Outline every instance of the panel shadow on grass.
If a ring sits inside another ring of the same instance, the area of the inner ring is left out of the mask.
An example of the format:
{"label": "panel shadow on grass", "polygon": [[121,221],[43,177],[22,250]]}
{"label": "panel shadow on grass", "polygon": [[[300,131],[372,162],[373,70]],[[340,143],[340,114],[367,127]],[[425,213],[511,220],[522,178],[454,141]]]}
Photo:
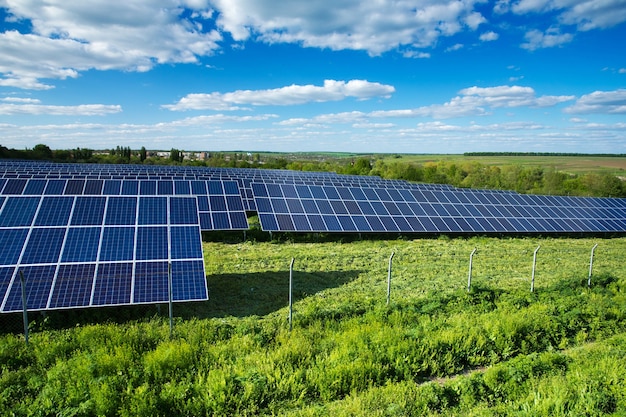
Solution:
{"label": "panel shadow on grass", "polygon": [[[222,317],[231,316],[238,317],[266,315],[288,306],[289,296],[289,271],[264,272],[235,274],[221,274],[211,275],[207,277],[209,289],[209,301],[197,303],[186,303],[185,312],[180,311],[183,316],[192,315],[199,318]],[[356,279],[362,271],[348,271],[310,272],[293,271],[293,303],[326,289],[339,287]]]}

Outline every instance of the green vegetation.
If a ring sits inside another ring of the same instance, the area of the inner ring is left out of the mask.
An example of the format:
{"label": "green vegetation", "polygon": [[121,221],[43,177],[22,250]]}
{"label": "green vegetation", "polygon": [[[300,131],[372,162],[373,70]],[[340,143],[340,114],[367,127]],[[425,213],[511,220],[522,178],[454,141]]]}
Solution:
{"label": "green vegetation", "polygon": [[[30,345],[26,346],[21,335],[4,332],[0,337],[0,415],[74,416],[119,415],[126,416],[278,415],[303,416],[510,415],[625,415],[626,407],[626,267],[623,263],[626,239],[501,239],[478,237],[466,239],[383,240],[309,243],[277,242],[203,243],[211,301],[175,305],[176,323],[172,340],[166,318],[153,310],[147,317],[123,320],[124,309],[109,310],[110,320],[100,320],[98,311],[54,312],[44,317],[34,314]],[[294,257],[294,331],[287,330],[288,265]],[[388,258],[395,251],[390,306],[385,305]],[[540,244],[534,294],[529,291],[533,250]],[[586,287],[590,248],[597,243],[591,289]],[[475,247],[472,289],[466,292],[469,254]]]}
{"label": "green vegetation", "polygon": [[622,155],[587,155],[518,153],[482,153],[459,155],[366,155],[335,153],[274,153],[224,152],[196,153],[173,149],[160,155],[156,151],[149,152],[144,148],[135,151],[125,146],[98,152],[88,149],[52,150],[45,145],[37,145],[31,150],[16,150],[0,147],[0,158],[51,160],[59,162],[115,163],[132,164],[178,164],[202,167],[224,167],[280,169],[303,171],[332,171],[340,174],[357,175],[376,175],[386,179],[401,179],[418,182],[449,184],[458,187],[514,190],[521,193],[558,195],[609,197],[626,197],[626,184],[625,180],[626,158]]}

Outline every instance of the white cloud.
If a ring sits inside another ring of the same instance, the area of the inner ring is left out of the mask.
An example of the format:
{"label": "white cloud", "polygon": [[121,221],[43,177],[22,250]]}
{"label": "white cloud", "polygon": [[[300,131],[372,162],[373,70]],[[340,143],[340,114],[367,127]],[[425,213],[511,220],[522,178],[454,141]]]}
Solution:
{"label": "white cloud", "polygon": [[208,4],[178,0],[140,0],[129,2],[110,1],[70,2],[59,0],[40,1],[36,0],[4,0],[4,5],[13,18],[32,23],[32,33],[21,33],[14,31],[0,33],[0,54],[3,58],[0,62],[0,85],[32,89],[50,89],[51,85],[41,83],[39,79],[61,79],[78,76],[78,72],[93,69],[105,70],[116,69],[139,71],[148,70],[158,63],[185,63],[196,62],[198,56],[209,55],[218,48],[217,42],[222,38],[216,30],[202,30],[203,15],[197,12],[193,18],[183,14],[183,6],[201,6],[208,8]]}
{"label": "white cloud", "polygon": [[274,0],[213,0],[219,12],[218,25],[231,34],[235,40],[242,41],[253,37],[269,43],[285,42],[339,50],[345,49],[364,50],[374,56],[401,46],[426,47],[434,45],[439,37],[453,35],[462,31],[466,27],[473,30],[486,20],[474,10],[475,0],[462,1],[452,0],[418,0],[392,1],[384,0],[364,2],[357,0],[309,1],[282,2],[278,8]]}
{"label": "white cloud", "polygon": [[626,21],[626,9],[623,0],[583,0],[579,1],[565,0],[520,0],[513,3],[511,10],[516,14],[539,13],[551,12],[555,11],[559,13],[558,18],[561,23],[572,25],[576,25],[581,30],[601,29],[611,27]]}
{"label": "white cloud", "polygon": [[465,46],[462,44],[458,43],[454,45],[447,48],[446,47],[446,52],[450,52],[462,49]]}
{"label": "white cloud", "polygon": [[559,46],[572,41],[574,35],[567,33],[560,33],[558,29],[554,29],[552,28],[545,32],[545,33],[538,30],[531,30],[524,35],[527,42],[521,44],[521,47],[532,51],[536,49],[554,47]]}
{"label": "white cloud", "polygon": [[314,102],[338,101],[350,97],[363,100],[375,97],[389,97],[395,90],[394,86],[361,80],[340,81],[330,80],[325,80],[323,86],[305,85],[292,85],[275,89],[261,90],[239,90],[227,93],[189,94],[181,99],[175,105],[163,105],[162,107],[173,111],[196,110],[237,110],[242,108],[237,105],[252,105],[256,106],[269,105],[296,105]]}
{"label": "white cloud", "polygon": [[430,117],[438,119],[444,119],[458,117],[487,115],[490,109],[498,108],[531,107],[548,107],[564,102],[573,100],[575,96],[536,96],[535,91],[531,87],[513,86],[502,86],[482,88],[474,86],[460,91],[458,96],[443,104],[436,104],[413,109],[382,111],[372,112],[373,117]]}
{"label": "white cloud", "polygon": [[21,104],[13,104],[15,103],[4,104],[0,103],[0,115],[43,115],[66,116],[92,116],[112,114],[118,113],[122,111],[121,106],[117,105],[88,104],[72,106],[46,105],[38,104],[35,99],[33,103]]}
{"label": "white cloud", "polygon": [[571,106],[566,108],[564,111],[571,114],[589,114],[593,113],[616,114],[626,114],[626,89],[620,89],[612,91],[596,91],[581,97]]}
{"label": "white cloud", "polygon": [[494,41],[498,39],[499,37],[499,35],[495,32],[491,31],[483,33],[479,37],[479,39],[484,42],[490,41]]}
{"label": "white cloud", "polygon": [[626,68],[621,68],[617,71],[621,74],[626,74]]}

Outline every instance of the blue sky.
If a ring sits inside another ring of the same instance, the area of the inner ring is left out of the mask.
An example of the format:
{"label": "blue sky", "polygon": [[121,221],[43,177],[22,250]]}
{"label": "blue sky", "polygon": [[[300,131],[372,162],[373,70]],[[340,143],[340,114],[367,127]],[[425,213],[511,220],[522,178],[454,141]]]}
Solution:
{"label": "blue sky", "polygon": [[441,0],[315,0],[87,0],[75,3],[64,0],[0,0],[0,145],[21,150],[42,143],[54,149],[86,148],[103,149],[122,146],[199,151],[318,151],[412,153],[456,153],[484,151],[626,153],[626,0]]}

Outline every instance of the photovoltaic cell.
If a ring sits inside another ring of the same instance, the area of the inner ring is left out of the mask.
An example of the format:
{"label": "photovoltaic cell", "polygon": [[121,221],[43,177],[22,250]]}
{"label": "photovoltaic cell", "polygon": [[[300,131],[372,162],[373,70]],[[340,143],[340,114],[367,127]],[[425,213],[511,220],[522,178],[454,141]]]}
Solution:
{"label": "photovoltaic cell", "polygon": [[62,308],[88,306],[90,302],[91,294],[96,266],[96,264],[66,264],[59,267],[55,285],[52,291],[49,308]]}

